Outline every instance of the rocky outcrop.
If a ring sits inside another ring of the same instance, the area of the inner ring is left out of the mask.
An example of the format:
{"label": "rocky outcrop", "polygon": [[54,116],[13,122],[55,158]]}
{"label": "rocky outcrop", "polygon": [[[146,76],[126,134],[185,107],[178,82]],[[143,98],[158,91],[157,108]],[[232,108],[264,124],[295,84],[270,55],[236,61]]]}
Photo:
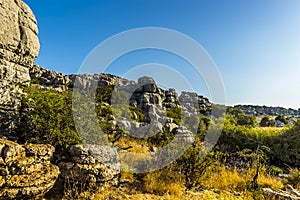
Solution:
{"label": "rocky outcrop", "polygon": [[262,106],[250,105],[236,105],[235,108],[239,108],[243,110],[245,114],[255,116],[262,116],[260,115],[269,116],[278,116],[280,115],[288,117],[299,117],[300,115],[300,109],[297,109],[299,110],[289,108],[289,109],[281,107]]}
{"label": "rocky outcrop", "polygon": [[69,76],[64,75],[64,74],[49,70],[43,68],[38,65],[33,65],[33,66],[29,68],[29,73],[31,81],[31,83],[38,84],[42,86],[43,87],[49,87],[56,88],[60,90],[64,90],[68,88],[71,84],[72,81],[71,81]]}
{"label": "rocky outcrop", "polygon": [[0,133],[8,133],[14,129],[18,119],[18,110],[20,106],[20,95],[22,91],[19,86],[30,80],[28,68],[32,66],[34,61],[38,54],[39,50],[39,42],[37,37],[38,31],[36,19],[28,6],[20,0],[2,0],[0,4],[0,16],[1,14],[0,23]]}
{"label": "rocky outcrop", "polygon": [[112,86],[120,84],[124,85],[131,84],[135,81],[128,81],[130,80],[120,78],[120,77],[109,74],[86,74],[74,75],[76,74],[67,75],[57,72],[46,69],[38,65],[34,65],[28,69],[29,71],[31,83],[39,85],[44,88],[50,87],[59,91],[67,90],[68,89],[72,89],[76,80],[76,87],[82,89],[87,89],[92,82],[96,82],[98,86],[103,87]]}
{"label": "rocky outcrop", "polygon": [[[61,175],[54,188],[53,191],[57,192],[61,190],[60,194],[64,194],[64,199],[78,199],[83,197],[86,199],[92,199],[94,194],[103,190],[105,187],[117,185],[118,183],[120,172],[120,163],[118,159],[118,154],[116,150],[110,147],[95,145],[87,145],[75,145],[71,147],[68,153],[68,157],[63,158],[58,164],[61,171]],[[56,199],[62,198],[58,196],[56,196]],[[64,188],[62,187],[64,184]]]}
{"label": "rocky outcrop", "polygon": [[54,147],[47,145],[36,145],[30,144],[22,146],[18,144],[4,139],[0,139],[0,149],[1,153],[0,162],[0,199],[6,199],[4,200],[15,199],[39,199],[45,195],[53,186],[59,174],[59,170],[58,167],[50,163],[50,159],[54,151]]}

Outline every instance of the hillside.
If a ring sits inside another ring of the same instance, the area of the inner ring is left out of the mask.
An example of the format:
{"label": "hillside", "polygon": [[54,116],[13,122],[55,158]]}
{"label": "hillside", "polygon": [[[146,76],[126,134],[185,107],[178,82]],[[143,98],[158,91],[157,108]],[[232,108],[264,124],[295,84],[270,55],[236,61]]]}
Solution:
{"label": "hillside", "polygon": [[43,199],[48,200],[67,199],[233,199],[300,199],[300,154],[299,150],[300,134],[300,121],[280,129],[259,127],[254,115],[259,114],[267,115],[278,114],[296,116],[296,111],[288,109],[247,106],[227,107],[214,104],[204,97],[194,92],[183,92],[179,94],[172,88],[165,90],[159,87],[152,77],[142,76],[136,81],[129,80],[110,74],[90,74],[68,75],[48,70],[34,64],[39,48],[37,22],[30,8],[22,0],[1,0],[0,8],[0,78],[0,199]]}
{"label": "hillside", "polygon": [[233,107],[242,109],[246,114],[256,116],[264,115],[265,116],[278,116],[280,115],[288,117],[299,117],[300,115],[300,110],[298,109],[299,110],[289,108],[277,107],[262,106],[250,105],[236,105]]}

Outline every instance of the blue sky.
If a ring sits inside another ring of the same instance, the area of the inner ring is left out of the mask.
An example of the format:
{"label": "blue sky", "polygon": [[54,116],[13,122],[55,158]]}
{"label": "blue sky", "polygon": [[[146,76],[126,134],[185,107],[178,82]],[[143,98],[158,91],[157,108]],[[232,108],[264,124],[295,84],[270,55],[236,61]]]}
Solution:
{"label": "blue sky", "polygon": [[[39,26],[39,37],[41,45],[40,55],[35,63],[47,68],[68,74],[77,72],[84,60],[95,47],[107,38],[126,30],[144,27],[161,27],[176,30],[192,38],[204,47],[215,63],[223,80],[226,93],[226,104],[230,105],[237,104],[251,104],[279,106],[296,108],[300,108],[300,77],[300,0],[190,0],[185,1],[173,0],[124,0],[120,1],[110,0],[50,0],[24,0],[35,13]],[[161,63],[173,67],[180,73],[184,73],[187,80],[191,82],[194,90],[210,98],[210,94],[203,80],[187,70],[188,64],[175,56],[161,51],[148,50],[141,52],[134,52],[124,56],[114,62],[108,72],[123,76],[132,68],[147,63]],[[172,86],[172,82],[167,86]]]}

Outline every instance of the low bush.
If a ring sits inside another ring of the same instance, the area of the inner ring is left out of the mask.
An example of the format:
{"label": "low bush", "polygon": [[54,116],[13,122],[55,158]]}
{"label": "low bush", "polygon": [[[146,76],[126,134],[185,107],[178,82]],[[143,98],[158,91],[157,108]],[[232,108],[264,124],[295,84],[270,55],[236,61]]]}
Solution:
{"label": "low bush", "polygon": [[19,136],[21,141],[24,142],[51,144],[59,150],[63,151],[70,147],[70,145],[77,144],[81,142],[76,132],[72,114],[72,100],[70,92],[58,92],[54,90],[48,89],[41,89],[34,87],[29,87],[25,89],[26,95],[22,101],[22,107],[21,112],[22,114],[20,124],[18,125],[19,129]]}

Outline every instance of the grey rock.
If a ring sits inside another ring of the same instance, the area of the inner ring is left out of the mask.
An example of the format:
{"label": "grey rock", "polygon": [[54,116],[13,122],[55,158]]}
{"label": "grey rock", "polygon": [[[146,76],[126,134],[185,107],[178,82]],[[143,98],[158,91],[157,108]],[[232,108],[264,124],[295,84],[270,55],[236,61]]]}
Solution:
{"label": "grey rock", "polygon": [[194,140],[194,134],[185,127],[183,126],[179,126],[179,127],[174,129],[174,132],[176,136],[177,136],[180,141],[188,143],[192,143]]}
{"label": "grey rock", "polygon": [[30,79],[28,68],[32,66],[34,61],[38,54],[40,46],[37,35],[38,34],[37,23],[35,18],[31,10],[25,3],[20,0],[2,0],[0,4],[0,16],[1,14],[0,23],[0,134],[6,133],[9,134],[16,128],[16,123],[18,122],[19,110],[21,102],[21,95],[23,92],[19,85],[22,84],[27,84]]}
{"label": "grey rock", "polygon": [[264,197],[267,199],[272,199],[289,200],[298,200],[300,199],[299,192],[294,189],[290,186],[286,186],[288,187],[287,190],[289,191],[275,190],[274,190],[270,188],[265,188],[261,189],[263,190]]}
{"label": "grey rock", "polygon": [[89,192],[90,196],[89,198],[92,199],[93,195],[101,191],[108,186],[113,186],[118,184],[118,180],[120,173],[120,163],[118,159],[118,155],[117,150],[108,146],[104,146],[96,145],[84,144],[86,145],[75,145],[70,148],[69,152],[69,156],[62,161],[58,165],[61,171],[61,176],[60,174],[59,180],[56,184],[56,188],[63,184],[67,185],[66,186],[65,191],[69,189],[69,193],[65,193],[65,195],[72,195],[70,196],[65,196],[66,199],[70,198],[74,198],[74,194],[70,194],[76,187],[76,192],[82,193]]}

